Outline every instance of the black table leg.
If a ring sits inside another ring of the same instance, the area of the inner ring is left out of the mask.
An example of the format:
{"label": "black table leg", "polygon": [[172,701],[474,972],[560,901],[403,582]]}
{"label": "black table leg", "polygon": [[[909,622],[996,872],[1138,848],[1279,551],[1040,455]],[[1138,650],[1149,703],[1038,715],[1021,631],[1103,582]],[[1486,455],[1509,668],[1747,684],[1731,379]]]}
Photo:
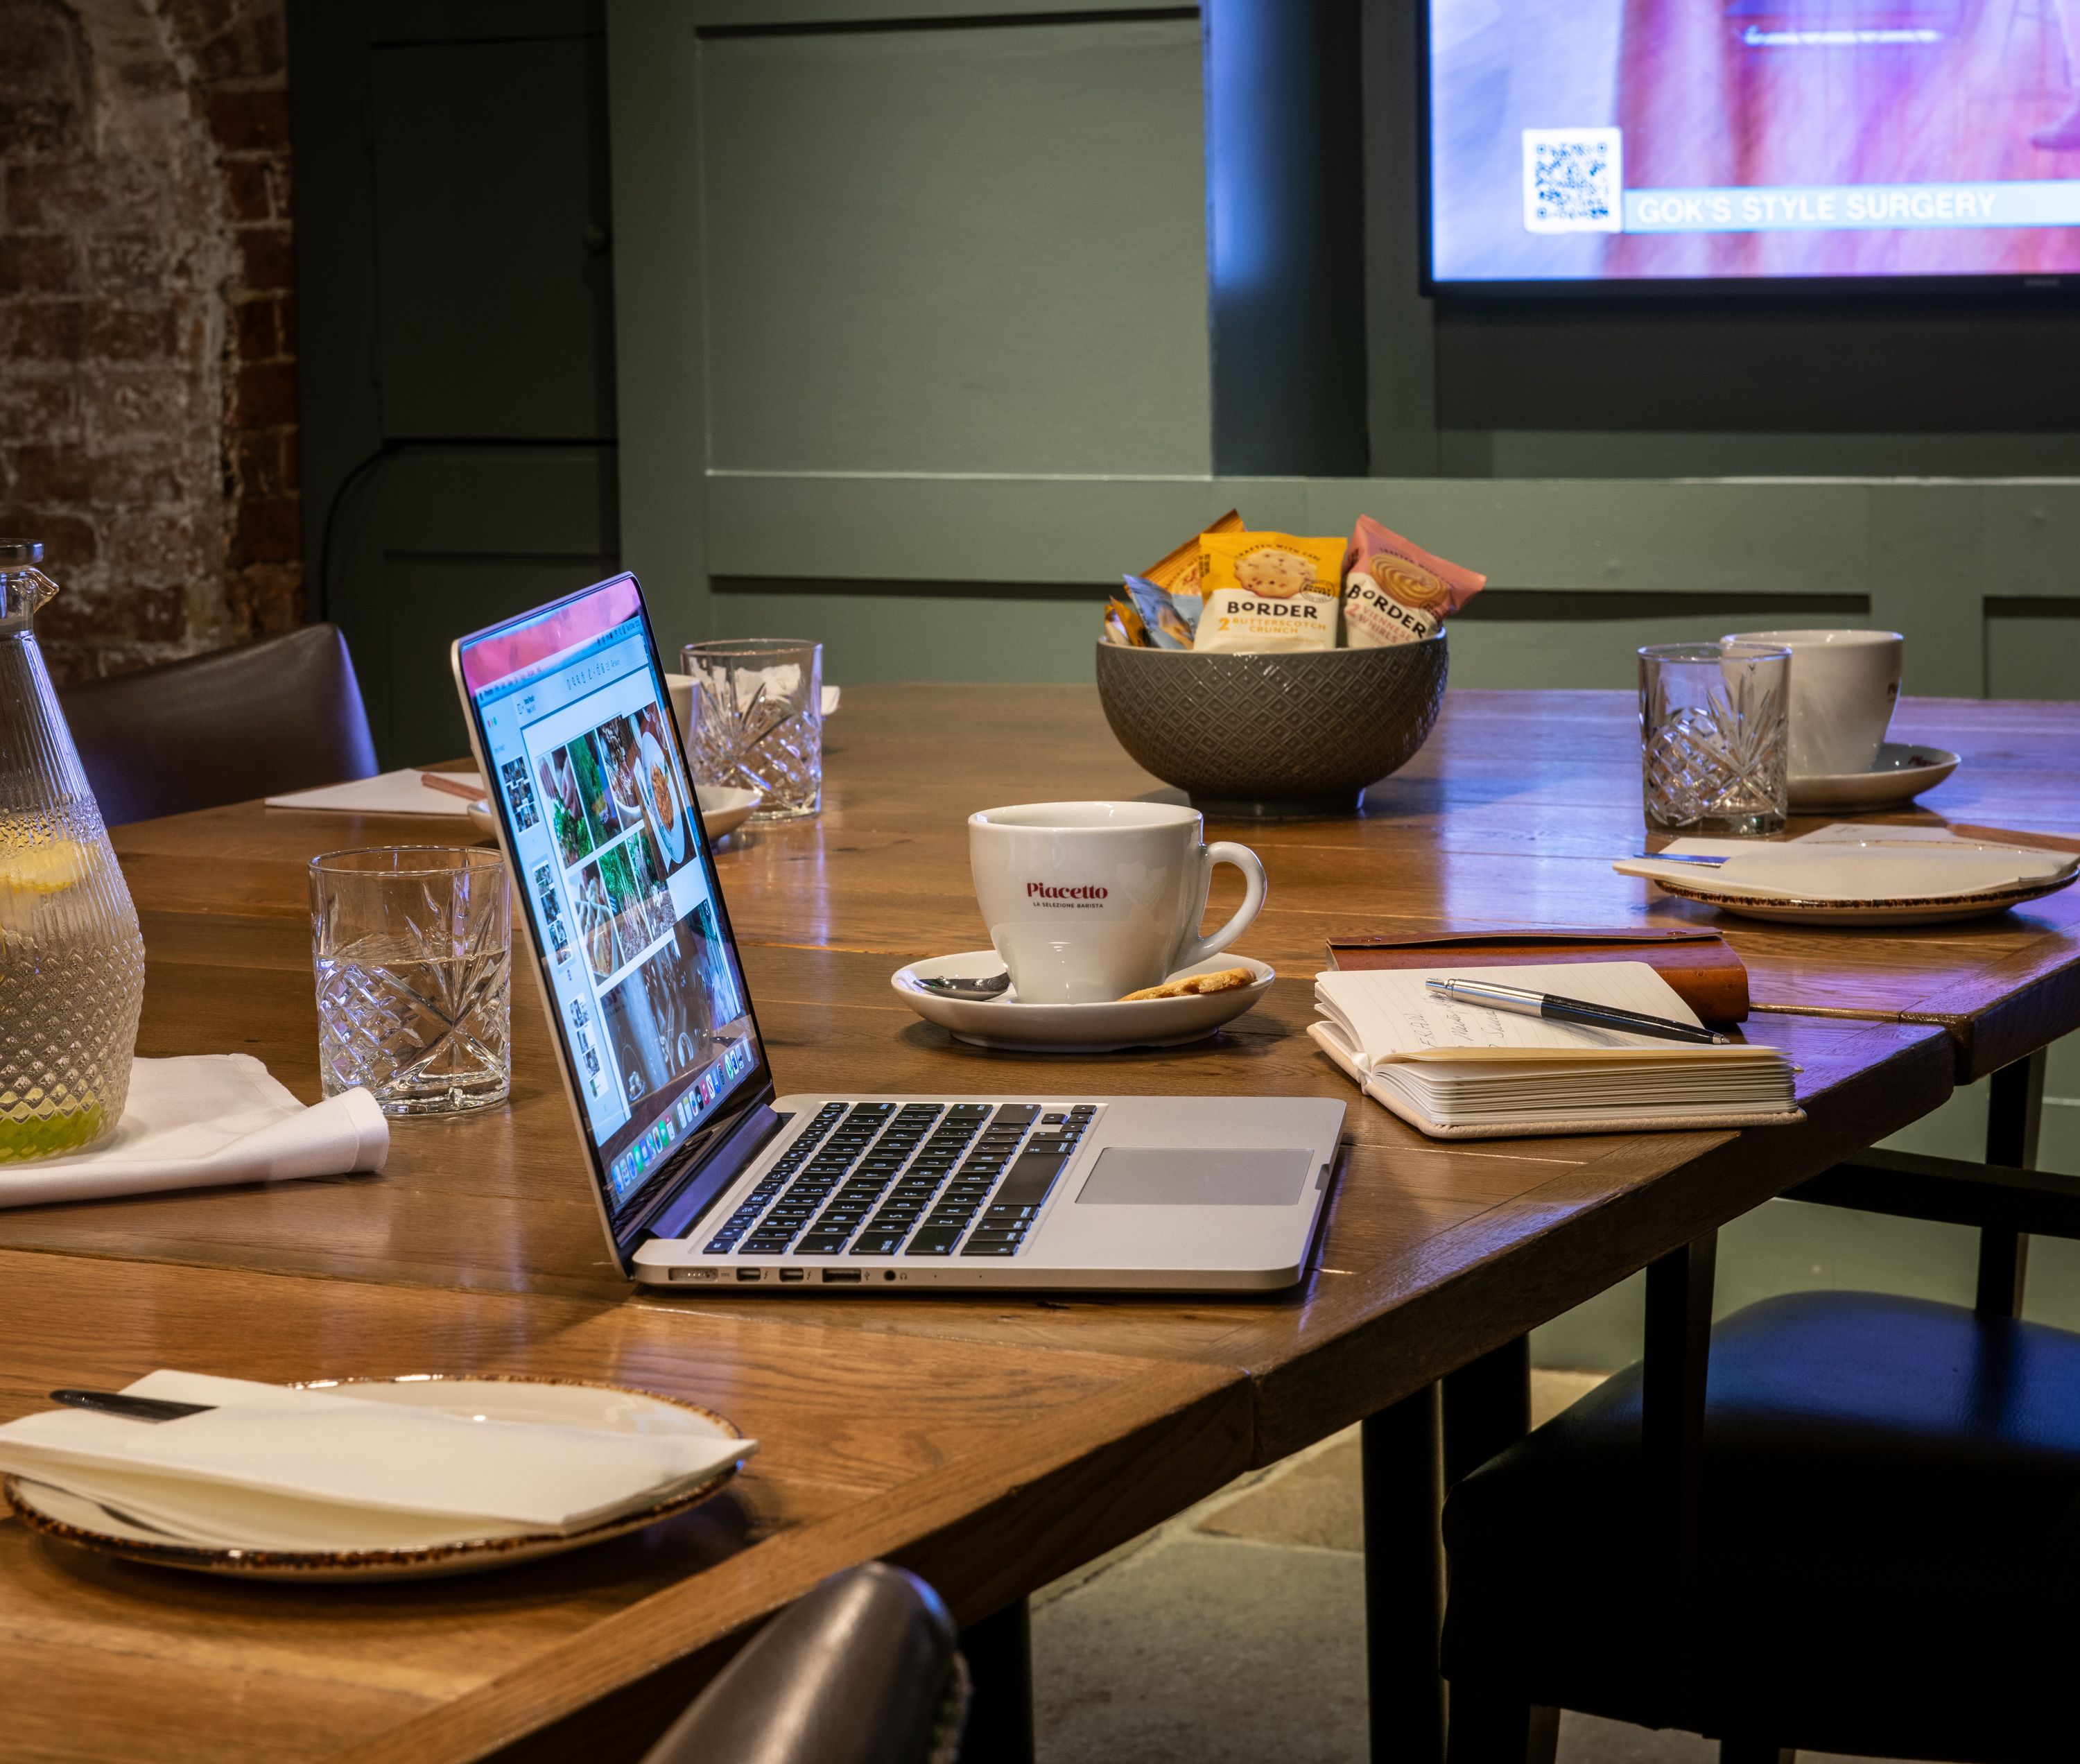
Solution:
{"label": "black table leg", "polygon": [[1029,1601],[1022,1598],[963,1628],[958,1642],[971,1675],[971,1699],[961,1752],[962,1758],[991,1761],[991,1764],[1034,1764],[1034,1748]]}
{"label": "black table leg", "polygon": [[[1444,1380],[1445,1468],[1447,1490],[1528,1433],[1530,1424],[1530,1368],[1529,1336],[1518,1338],[1464,1367]],[[1543,1764],[1552,1758],[1557,1741],[1558,1711],[1529,1705],[1520,1695],[1475,1682],[1455,1683],[1448,1691],[1448,1758],[1451,1764]]]}
{"label": "black table leg", "polygon": [[1716,1233],[1709,1233],[1649,1265],[1642,1391],[1642,1482],[1654,1564],[1649,1586],[1655,1606],[1654,1629],[1663,1639],[1663,1678],[1668,1724],[1692,1727],[1702,1689],[1703,1623],[1699,1572],[1699,1542],[1707,1377],[1716,1251]]}
{"label": "black table leg", "polygon": [[1765,1742],[1728,1738],[1720,1743],[1718,1764],[1795,1764],[1797,1752]]}
{"label": "black table leg", "polygon": [[1440,1521],[1444,1488],[1442,1392],[1435,1384],[1363,1421],[1361,1430],[1369,1756],[1374,1764],[1441,1764],[1445,1749],[1445,1686],[1439,1670],[1439,1643],[1443,1617],[1444,1565]]}
{"label": "black table leg", "polygon": [[[2029,1170],[2036,1168],[2048,1050],[2043,1048],[1994,1073],[1990,1077],[1986,1157],[1987,1165]],[[1981,1314],[2017,1317],[2021,1314],[2028,1237],[2011,1227],[1987,1226],[1981,1229],[1975,1308]]]}
{"label": "black table leg", "polygon": [[1444,1381],[1445,1477],[1447,1489],[1529,1433],[1530,1422],[1530,1374],[1529,1335],[1520,1337],[1448,1376]]}
{"label": "black table leg", "polygon": [[1440,1522],[1446,1487],[1526,1433],[1529,1413],[1529,1338],[1520,1338],[1365,1421],[1361,1429],[1370,1752],[1374,1764],[1433,1764],[1445,1754],[1446,1694],[1438,1660],[1445,1596],[1445,1562]]}

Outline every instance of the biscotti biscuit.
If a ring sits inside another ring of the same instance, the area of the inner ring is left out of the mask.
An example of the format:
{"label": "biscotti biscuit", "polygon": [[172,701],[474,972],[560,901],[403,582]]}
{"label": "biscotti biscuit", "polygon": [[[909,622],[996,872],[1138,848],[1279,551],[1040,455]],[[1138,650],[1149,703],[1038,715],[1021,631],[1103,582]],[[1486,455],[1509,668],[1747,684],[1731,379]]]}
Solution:
{"label": "biscotti biscuit", "polygon": [[1212,972],[1182,977],[1127,994],[1121,1002],[1131,1002],[1213,993],[1245,987],[1254,983],[1256,976],[1251,969],[1241,966]]}

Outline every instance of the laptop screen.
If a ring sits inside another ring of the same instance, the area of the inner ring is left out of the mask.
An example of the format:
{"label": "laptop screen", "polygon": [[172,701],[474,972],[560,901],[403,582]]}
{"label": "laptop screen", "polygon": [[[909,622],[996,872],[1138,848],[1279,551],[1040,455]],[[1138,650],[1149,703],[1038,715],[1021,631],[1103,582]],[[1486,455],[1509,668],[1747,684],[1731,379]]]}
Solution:
{"label": "laptop screen", "polygon": [[735,1097],[757,1090],[766,1066],[636,581],[625,574],[457,644],[460,673],[512,855],[610,1219],[617,1224],[646,1205],[657,1178]]}

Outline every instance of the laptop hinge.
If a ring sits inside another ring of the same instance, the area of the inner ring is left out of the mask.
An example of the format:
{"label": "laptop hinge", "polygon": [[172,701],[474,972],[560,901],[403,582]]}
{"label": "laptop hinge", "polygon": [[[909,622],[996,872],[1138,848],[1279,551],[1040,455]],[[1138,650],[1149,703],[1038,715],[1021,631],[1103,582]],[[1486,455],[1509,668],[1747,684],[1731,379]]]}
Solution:
{"label": "laptop hinge", "polygon": [[617,1245],[625,1260],[648,1237],[677,1237],[683,1235],[701,1213],[727,1189],[793,1116],[773,1111],[770,1088],[763,1091],[727,1132],[703,1145],[698,1143],[689,1148],[690,1162],[682,1176],[663,1184],[656,1201],[617,1230]]}

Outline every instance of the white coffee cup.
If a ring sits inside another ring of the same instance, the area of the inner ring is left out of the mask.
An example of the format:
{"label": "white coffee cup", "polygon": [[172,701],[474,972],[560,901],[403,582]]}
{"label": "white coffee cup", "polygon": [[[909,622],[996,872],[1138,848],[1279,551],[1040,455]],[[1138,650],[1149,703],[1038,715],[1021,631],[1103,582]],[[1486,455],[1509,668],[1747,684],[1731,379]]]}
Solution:
{"label": "white coffee cup", "polygon": [[[1204,843],[1201,817],[1187,807],[1132,801],[1034,803],[988,809],[969,817],[971,869],[980,909],[1021,1003],[1086,1003],[1115,1001],[1226,948],[1256,918],[1267,886],[1262,862],[1252,850],[1234,842]],[[1214,866],[1231,863],[1243,872],[1246,897],[1233,917],[1210,937],[1198,934]]]}
{"label": "white coffee cup", "polygon": [[1903,637],[1897,632],[1843,628],[1774,630],[1740,633],[1725,640],[1772,644],[1789,649],[1789,771],[1793,778],[1839,777],[1869,772],[1874,765],[1898,696],[1903,663]]}
{"label": "white coffee cup", "polygon": [[666,672],[664,676],[673,716],[683,741],[691,729],[693,696],[695,682],[690,674]]}

